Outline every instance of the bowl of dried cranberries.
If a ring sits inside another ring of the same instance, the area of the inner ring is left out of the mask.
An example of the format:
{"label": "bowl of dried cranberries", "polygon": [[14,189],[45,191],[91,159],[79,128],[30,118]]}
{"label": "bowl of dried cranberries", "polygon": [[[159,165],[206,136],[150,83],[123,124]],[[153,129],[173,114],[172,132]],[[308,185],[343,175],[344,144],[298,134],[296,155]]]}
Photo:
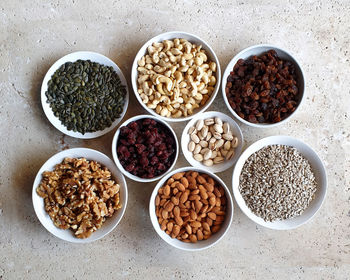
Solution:
{"label": "bowl of dried cranberries", "polygon": [[171,126],[164,121],[154,116],[146,115],[139,115],[129,119],[123,123],[115,133],[112,144],[112,152],[114,161],[123,174],[131,179],[141,182],[150,182],[158,180],[167,173],[171,171],[175,164],[178,156],[179,146],[176,135]]}
{"label": "bowl of dried cranberries", "polygon": [[244,124],[255,127],[272,127],[286,122],[293,116],[300,107],[304,96],[305,82],[302,68],[295,58],[285,50],[271,45],[256,45],[245,49],[236,55],[229,63],[223,75],[222,84],[222,91],[223,97],[228,108],[235,117]]}

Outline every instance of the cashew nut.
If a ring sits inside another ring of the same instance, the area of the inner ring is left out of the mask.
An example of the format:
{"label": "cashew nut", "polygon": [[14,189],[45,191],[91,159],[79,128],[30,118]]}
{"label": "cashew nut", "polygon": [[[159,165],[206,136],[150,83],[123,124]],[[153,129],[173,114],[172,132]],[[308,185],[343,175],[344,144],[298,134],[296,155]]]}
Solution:
{"label": "cashew nut", "polygon": [[172,80],[168,77],[163,76],[159,75],[156,79],[156,84],[163,83],[167,84],[166,85],[166,89],[169,91],[171,91],[172,85]]}
{"label": "cashew nut", "polygon": [[142,57],[142,58],[138,60],[138,65],[141,67],[145,66],[145,56]]}
{"label": "cashew nut", "polygon": [[216,63],[214,62],[210,62],[209,65],[209,67],[212,72],[216,72]]}
{"label": "cashew nut", "polygon": [[149,46],[147,49],[149,54],[152,55],[156,50],[156,48],[152,46]]}
{"label": "cashew nut", "polygon": [[152,59],[155,64],[159,63],[160,60],[158,52],[155,52],[152,57]]}
{"label": "cashew nut", "polygon": [[149,75],[141,75],[140,77],[139,75],[138,82],[140,84],[142,84],[149,79]]}
{"label": "cashew nut", "polygon": [[144,67],[141,67],[141,66],[137,68],[138,72],[140,72],[142,74],[148,74],[148,72],[149,70]]}
{"label": "cashew nut", "polygon": [[203,59],[200,57],[195,57],[194,60],[195,64],[199,66],[203,64]]}
{"label": "cashew nut", "polygon": [[144,104],[145,102],[147,104],[149,101],[149,99],[147,95],[143,93],[141,94],[140,95],[141,98]]}
{"label": "cashew nut", "polygon": [[163,51],[165,52],[169,50],[174,46],[174,42],[169,40],[164,40],[163,42],[164,48],[163,46]]}
{"label": "cashew nut", "polygon": [[158,73],[163,73],[166,69],[166,67],[162,67],[158,65],[157,65],[155,66],[154,66],[153,70]]}
{"label": "cashew nut", "polygon": [[199,52],[195,55],[200,58],[201,58],[203,62],[206,62],[207,61],[207,57],[205,53],[201,51],[202,52]]}
{"label": "cashew nut", "polygon": [[210,86],[214,86],[216,84],[216,80],[215,76],[210,76],[209,81],[209,83],[208,83]]}

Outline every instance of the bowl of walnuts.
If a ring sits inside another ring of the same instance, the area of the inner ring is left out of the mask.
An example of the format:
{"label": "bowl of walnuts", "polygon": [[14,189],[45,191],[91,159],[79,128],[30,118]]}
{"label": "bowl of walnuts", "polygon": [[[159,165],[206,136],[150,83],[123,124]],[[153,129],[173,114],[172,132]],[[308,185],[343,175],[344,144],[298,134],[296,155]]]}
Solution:
{"label": "bowl of walnuts", "polygon": [[102,153],[95,150],[84,148],[75,148],[62,151],[56,154],[46,161],[39,171],[34,181],[32,195],[32,199],[35,212],[40,222],[50,233],[63,240],[76,243],[88,243],[99,239],[105,236],[115,228],[123,217],[127,204],[127,199],[128,195],[126,182],[123,175],[116,167],[112,160]]}

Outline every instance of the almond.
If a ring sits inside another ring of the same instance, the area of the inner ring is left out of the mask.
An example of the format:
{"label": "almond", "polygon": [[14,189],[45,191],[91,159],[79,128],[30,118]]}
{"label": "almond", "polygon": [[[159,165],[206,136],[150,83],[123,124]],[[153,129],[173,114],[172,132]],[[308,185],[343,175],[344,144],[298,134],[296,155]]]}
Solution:
{"label": "almond", "polygon": [[169,201],[165,207],[164,209],[169,212],[171,212],[173,210],[174,206],[173,202]]}
{"label": "almond", "polygon": [[197,241],[197,236],[193,234],[191,234],[189,238],[191,239],[189,240],[193,243],[196,243]]}
{"label": "almond", "polygon": [[181,180],[181,184],[186,188],[188,188],[189,183],[186,177],[182,177]]}
{"label": "almond", "polygon": [[176,224],[180,226],[184,225],[183,224],[183,220],[180,216],[176,216],[175,219]]}
{"label": "almond", "polygon": [[198,228],[202,226],[202,224],[201,223],[197,221],[194,221],[190,223],[191,227],[194,228],[192,227],[197,228]]}
{"label": "almond", "polygon": [[207,214],[209,218],[213,220],[213,221],[216,220],[216,214],[214,212],[210,212]]}
{"label": "almond", "polygon": [[160,202],[160,197],[161,196],[157,195],[155,201],[155,205],[158,206],[159,206]]}
{"label": "almond", "polygon": [[174,225],[172,233],[175,237],[180,233],[180,226],[178,225]]}
{"label": "almond", "polygon": [[184,172],[180,172],[175,174],[171,177],[175,180],[178,180],[182,178],[185,173]]}
{"label": "almond", "polygon": [[174,205],[178,205],[179,203],[179,199],[177,197],[173,196],[172,198],[171,196],[171,200]]}
{"label": "almond", "polygon": [[198,230],[197,233],[197,239],[200,240],[198,241],[203,240],[203,234],[201,230]]}
{"label": "almond", "polygon": [[168,185],[167,184],[164,188],[163,194],[167,196],[171,195],[170,194],[170,186]]}
{"label": "almond", "polygon": [[210,227],[208,223],[207,222],[203,222],[202,225],[203,229],[209,232],[210,232]]}
{"label": "almond", "polygon": [[188,197],[188,193],[187,192],[183,192],[181,196],[180,197],[180,201],[181,203],[185,203],[187,201]]}
{"label": "almond", "polygon": [[175,217],[179,217],[180,215],[180,210],[179,206],[175,206],[173,210],[173,213]]}

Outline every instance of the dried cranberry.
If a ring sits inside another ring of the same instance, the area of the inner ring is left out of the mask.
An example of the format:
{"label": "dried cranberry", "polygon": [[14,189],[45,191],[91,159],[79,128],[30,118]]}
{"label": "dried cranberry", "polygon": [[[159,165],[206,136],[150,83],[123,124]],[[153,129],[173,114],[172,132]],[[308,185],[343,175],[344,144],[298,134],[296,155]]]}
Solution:
{"label": "dried cranberry", "polygon": [[128,172],[132,172],[134,170],[135,166],[135,165],[131,163],[132,164],[127,165],[125,168]]}
{"label": "dried cranberry", "polygon": [[137,149],[137,151],[140,155],[146,148],[146,146],[142,144],[135,144],[135,145]]}
{"label": "dried cranberry", "polygon": [[162,174],[169,169],[175,158],[176,151],[175,146],[175,140],[172,134],[168,128],[154,119],[148,118],[129,123],[126,127],[122,127],[118,142],[117,154],[123,167],[129,172],[136,176],[143,178],[151,178]]}

